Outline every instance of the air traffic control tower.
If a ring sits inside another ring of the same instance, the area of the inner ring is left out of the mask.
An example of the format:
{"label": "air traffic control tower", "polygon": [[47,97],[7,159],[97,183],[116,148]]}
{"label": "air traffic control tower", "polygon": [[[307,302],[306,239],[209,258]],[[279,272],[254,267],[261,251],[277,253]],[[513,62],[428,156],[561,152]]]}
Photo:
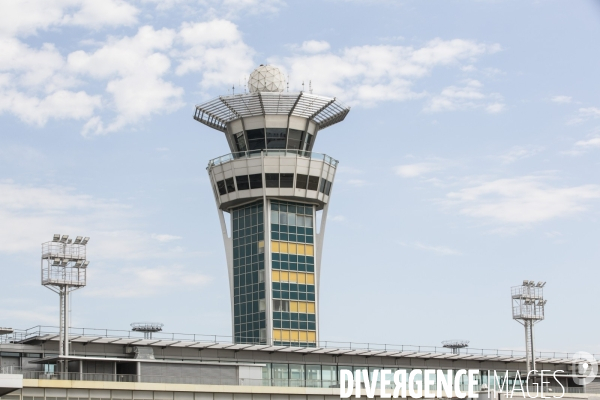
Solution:
{"label": "air traffic control tower", "polygon": [[[338,161],[327,155],[313,152],[313,146],[320,131],[343,120],[350,110],[335,99],[301,92],[287,92],[285,76],[276,67],[260,65],[249,77],[249,93],[222,96],[196,107],[194,119],[224,134],[232,153],[210,160],[207,169],[215,196],[226,253],[231,296],[233,335],[236,343],[246,343],[309,347],[317,346],[319,334],[319,280],[327,211]],[[322,210],[321,227],[316,226],[316,212]]]}

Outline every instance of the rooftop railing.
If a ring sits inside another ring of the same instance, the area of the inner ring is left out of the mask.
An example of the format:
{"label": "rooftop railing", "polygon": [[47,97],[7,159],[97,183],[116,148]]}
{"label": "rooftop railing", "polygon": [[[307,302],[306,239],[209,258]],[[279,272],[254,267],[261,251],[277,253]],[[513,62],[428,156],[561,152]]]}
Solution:
{"label": "rooftop railing", "polygon": [[239,152],[227,154],[216,158],[209,161],[207,169],[209,169],[215,166],[234,160],[248,158],[260,158],[262,154],[266,157],[293,157],[304,158],[323,161],[337,168],[338,161],[328,155],[319,153],[299,150],[281,149],[266,149],[264,150],[258,150]]}
{"label": "rooftop railing", "polygon": [[[403,345],[336,341],[320,341],[314,344],[316,348],[325,348],[347,350],[359,350],[376,352],[406,352],[440,354],[452,354],[452,349],[436,346]],[[205,343],[232,343],[250,346],[255,345],[266,345],[259,341],[254,342],[245,338],[234,340],[233,336],[177,333],[157,332],[153,334],[152,341],[181,341]],[[144,339],[143,333],[127,330],[116,330],[92,328],[70,328],[70,336],[74,339],[79,336],[107,338]],[[8,335],[0,335],[0,343],[18,343],[26,340],[48,335],[58,335],[59,327],[43,326],[37,326],[23,330],[15,329],[13,333]],[[525,351],[508,349],[486,349],[467,347],[460,350],[460,355],[495,356],[517,358],[526,356]],[[547,359],[569,359],[576,353],[540,351],[536,353],[536,358]],[[291,346],[275,346],[280,348],[291,347],[304,347],[299,345],[295,346],[291,342]],[[594,354],[595,359],[600,360],[600,354]],[[377,356],[372,352],[369,356]]]}

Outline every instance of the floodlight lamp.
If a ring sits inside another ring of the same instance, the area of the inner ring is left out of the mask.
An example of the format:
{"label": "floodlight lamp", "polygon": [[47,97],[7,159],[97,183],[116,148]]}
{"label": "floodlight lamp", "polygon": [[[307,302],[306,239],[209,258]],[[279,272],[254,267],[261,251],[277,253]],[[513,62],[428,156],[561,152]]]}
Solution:
{"label": "floodlight lamp", "polygon": [[51,241],[55,242],[58,242],[60,238],[61,235],[59,234],[54,234],[53,236],[53,240]]}
{"label": "floodlight lamp", "polygon": [[529,286],[532,286],[532,288],[535,284],[535,282],[530,280],[529,282]]}
{"label": "floodlight lamp", "polygon": [[82,266],[84,268],[85,268],[89,265],[90,261],[85,261]]}
{"label": "floodlight lamp", "polygon": [[523,286],[528,286],[529,282],[528,280],[523,280]]}
{"label": "floodlight lamp", "polygon": [[81,243],[82,244],[84,245],[87,244],[90,238],[89,237],[85,237],[85,239],[84,237]]}
{"label": "floodlight lamp", "polygon": [[545,286],[546,282],[545,281],[543,282],[539,282],[542,284],[539,286],[543,288]]}
{"label": "floodlight lamp", "polygon": [[67,240],[69,235],[62,235],[61,239],[59,240],[63,243],[65,243]]}
{"label": "floodlight lamp", "polygon": [[60,258],[55,258],[53,262],[53,265],[59,265],[60,263]]}
{"label": "floodlight lamp", "polygon": [[72,243],[72,239],[68,239],[67,244],[71,244]]}
{"label": "floodlight lamp", "polygon": [[79,244],[82,240],[83,237],[81,236],[77,236],[74,242],[74,244]]}

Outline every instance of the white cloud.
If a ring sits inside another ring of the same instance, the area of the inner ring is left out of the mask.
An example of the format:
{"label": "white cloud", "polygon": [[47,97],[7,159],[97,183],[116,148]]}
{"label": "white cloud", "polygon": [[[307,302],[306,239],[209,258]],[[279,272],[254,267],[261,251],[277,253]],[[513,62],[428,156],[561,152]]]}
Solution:
{"label": "white cloud", "polygon": [[330,49],[330,45],[328,42],[324,41],[319,41],[311,40],[309,41],[304,41],[300,47],[300,50],[307,53],[321,53]]}
{"label": "white cloud", "polygon": [[489,45],[461,39],[447,40],[435,39],[418,48],[407,46],[379,45],[367,45],[346,48],[339,52],[325,52],[311,55],[297,54],[283,59],[277,58],[270,60],[273,64],[285,66],[289,72],[292,85],[298,90],[302,81],[312,80],[313,88],[324,95],[338,96],[351,104],[373,105],[383,101],[400,101],[420,97],[424,94],[414,92],[411,87],[415,81],[428,75],[437,67],[454,65],[460,67],[461,62],[472,62],[479,56],[495,52],[500,49],[498,45]]}
{"label": "white cloud", "polygon": [[577,115],[568,122],[571,124],[575,124],[583,122],[592,119],[600,118],[600,108],[594,107],[588,107],[586,108],[579,108]]}
{"label": "white cloud", "polygon": [[209,283],[213,278],[197,272],[195,269],[177,265],[162,265],[154,267],[131,267],[119,268],[118,273],[119,278],[116,282],[114,278],[116,272],[112,269],[102,269],[90,270],[90,281],[95,282],[94,287],[88,287],[84,293],[85,296],[98,297],[110,296],[120,298],[146,297],[171,291],[194,290]]}
{"label": "white cloud", "polygon": [[452,111],[470,109],[483,109],[489,113],[498,113],[503,111],[505,107],[501,100],[501,96],[497,93],[487,94],[482,93],[483,84],[476,80],[466,80],[464,86],[460,87],[456,86],[449,86],[443,89],[439,95],[434,96],[424,110],[430,112]]}
{"label": "white cloud", "polygon": [[[69,119],[86,120],[82,130],[83,135],[105,134],[123,129],[155,114],[172,112],[184,105],[184,89],[171,82],[175,76],[193,73],[198,75],[200,86],[203,90],[214,86],[235,84],[253,68],[253,50],[243,42],[242,34],[232,22],[223,19],[199,23],[184,23],[179,30],[154,28],[150,26],[143,26],[132,36],[110,37],[104,42],[93,41],[85,45],[93,46],[93,50],[76,50],[65,56],[52,44],[46,43],[35,49],[14,38],[0,36],[0,47],[4,48],[0,56],[0,113],[11,113],[27,123],[43,126],[51,119]],[[83,3],[79,10],[81,14],[73,14],[70,18],[77,21],[89,12],[102,12],[104,6]]]}
{"label": "white cloud", "polygon": [[241,32],[235,24],[226,20],[218,19],[213,21],[198,23],[183,23],[177,39],[182,42],[184,48],[178,51],[177,56],[180,62],[176,70],[177,75],[199,72],[203,74],[199,84],[204,89],[220,85],[238,85],[252,69],[254,65],[252,59],[255,51],[244,43]]}
{"label": "white cloud", "polygon": [[513,146],[507,153],[503,154],[498,157],[503,163],[508,164],[527,158],[534,156],[538,154],[544,150],[544,148],[540,146]]}
{"label": "white cloud", "polygon": [[350,179],[346,182],[350,185],[357,187],[362,187],[366,185],[367,185],[368,182],[366,180],[358,179]]}
{"label": "white cloud", "polygon": [[67,73],[65,60],[52,44],[44,44],[38,49],[33,49],[25,44],[13,38],[0,38],[0,46],[3,50],[0,54],[0,113],[8,112],[15,115],[25,122],[41,126],[47,123],[48,119],[85,119],[91,117],[96,109],[101,107],[101,97],[97,95],[90,95],[83,91],[69,90],[78,84],[78,80]]}
{"label": "white cloud", "polygon": [[572,102],[572,96],[558,95],[557,96],[553,96],[550,100],[553,102],[561,104],[567,104]]}
{"label": "white cloud", "polygon": [[135,36],[116,40],[111,39],[99,49],[91,53],[77,51],[70,54],[68,60],[69,67],[77,73],[99,79],[108,79],[106,90],[112,97],[112,104],[117,114],[116,118],[107,125],[98,117],[91,118],[84,128],[84,134],[101,134],[118,130],[129,124],[156,113],[170,112],[182,106],[183,89],[162,78],[169,71],[171,64],[170,58],[164,52],[170,50],[176,35],[175,31],[168,29],[156,30],[148,25],[140,28]]}
{"label": "white cloud", "polygon": [[597,148],[600,148],[600,136],[595,136],[584,140],[580,140],[575,143],[572,149],[567,151],[563,151],[562,154],[565,154],[573,156],[578,156],[586,153]]}
{"label": "white cloud", "polygon": [[600,148],[600,137],[592,137],[594,138],[589,138],[591,139],[577,141],[575,144],[576,147],[583,149]]}
{"label": "white cloud", "polygon": [[140,0],[144,3],[155,4],[158,10],[165,10],[170,9],[176,6],[185,10],[189,13],[197,12],[198,8],[202,8],[203,14],[207,14],[211,17],[237,18],[248,15],[260,15],[276,13],[286,4],[281,0]]}
{"label": "white cloud", "polygon": [[31,0],[26,1],[20,0],[2,0],[0,4],[0,36],[25,35],[35,34],[38,30],[44,30],[56,26],[65,26],[72,25],[95,29],[105,26],[131,25],[136,23],[138,11],[135,7],[123,0]]}
{"label": "white cloud", "polygon": [[481,183],[471,187],[447,194],[448,204],[459,208],[461,214],[473,217],[483,218],[502,223],[515,224],[529,224],[567,216],[586,211],[590,202],[600,198],[600,186],[591,184],[571,187],[557,187],[549,185],[546,177],[538,176],[525,176],[517,178],[502,179]]}
{"label": "white cloud", "polygon": [[170,235],[166,234],[153,234],[152,237],[160,242],[170,242],[172,241],[181,239],[181,237],[179,236]]}
{"label": "white cloud", "polygon": [[394,167],[394,172],[398,175],[405,178],[412,178],[420,176],[425,174],[443,169],[443,167],[439,163],[423,162],[421,163],[407,164]]}
{"label": "white cloud", "polygon": [[428,251],[442,255],[461,255],[462,253],[446,246],[435,246],[424,244],[420,242],[415,242],[407,243],[401,242],[400,245],[413,248],[420,250]]}

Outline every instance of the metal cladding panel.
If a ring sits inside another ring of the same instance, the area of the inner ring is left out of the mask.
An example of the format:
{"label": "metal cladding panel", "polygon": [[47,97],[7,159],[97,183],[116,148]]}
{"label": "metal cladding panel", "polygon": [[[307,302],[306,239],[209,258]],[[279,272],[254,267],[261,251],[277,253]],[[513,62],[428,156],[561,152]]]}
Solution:
{"label": "metal cladding panel", "polygon": [[262,116],[255,116],[257,117],[252,117],[244,118],[244,125],[247,131],[248,130],[253,129],[264,128],[265,126],[264,122],[264,117]]}
{"label": "metal cladding panel", "polygon": [[265,116],[266,122],[266,126],[272,128],[287,128],[288,120],[288,116],[286,115],[267,115]]}
{"label": "metal cladding panel", "polygon": [[144,376],[163,376],[165,375],[166,369],[165,364],[157,363],[141,363],[141,375]]}
{"label": "metal cladding panel", "polygon": [[243,131],[243,126],[242,121],[238,119],[239,120],[232,121],[229,125],[230,132],[235,133]]}

